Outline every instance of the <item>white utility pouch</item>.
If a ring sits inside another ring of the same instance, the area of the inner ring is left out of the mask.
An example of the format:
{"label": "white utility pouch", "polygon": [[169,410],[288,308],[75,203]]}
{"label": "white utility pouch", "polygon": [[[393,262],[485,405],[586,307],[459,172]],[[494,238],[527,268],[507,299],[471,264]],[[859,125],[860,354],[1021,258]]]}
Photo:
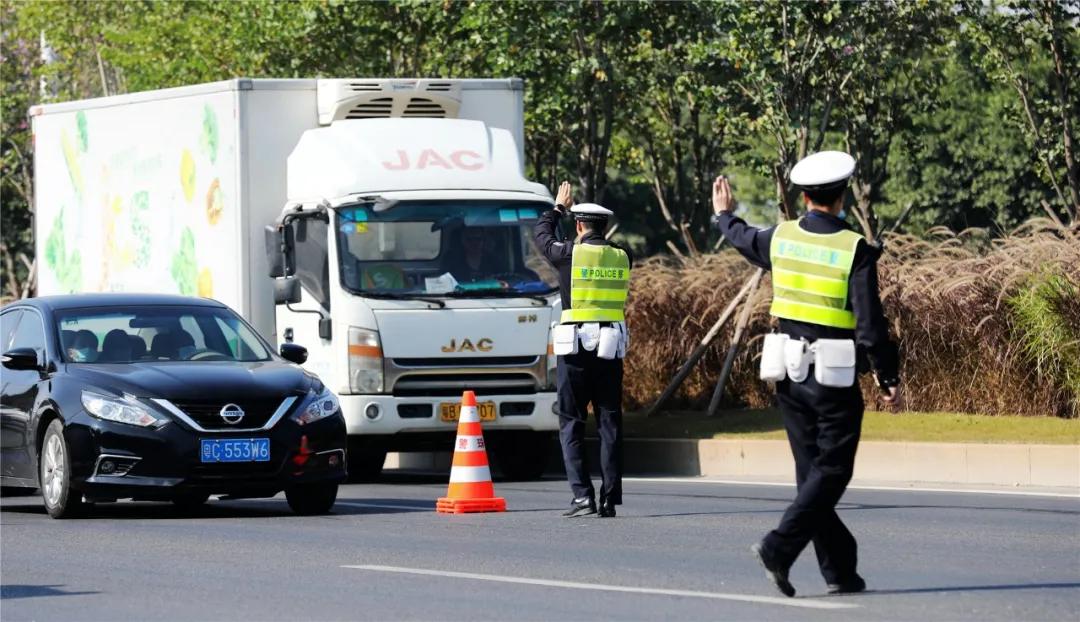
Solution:
{"label": "white utility pouch", "polygon": [[765,381],[776,382],[782,381],[786,376],[785,358],[784,347],[789,339],[788,335],[781,333],[771,333],[765,335],[764,339],[759,372],[760,379]]}
{"label": "white utility pouch", "polygon": [[620,330],[616,327],[602,327],[600,330],[599,339],[597,347],[597,354],[598,358],[608,360],[615,359],[618,353],[621,336]]}
{"label": "white utility pouch", "polygon": [[856,351],[854,341],[849,339],[836,340],[832,339],[819,339],[814,344],[813,348],[814,352],[815,378],[819,384],[823,386],[840,388],[852,386],[855,382],[856,370]]}
{"label": "white utility pouch", "polygon": [[587,351],[592,351],[597,348],[600,338],[600,327],[598,322],[588,322],[579,325],[577,333],[580,344],[583,349]]}
{"label": "white utility pouch", "polygon": [[811,360],[811,353],[805,340],[789,338],[784,345],[784,360],[788,378],[794,382],[799,383],[803,382],[809,375],[809,367]]}
{"label": "white utility pouch", "polygon": [[553,345],[553,353],[560,356],[576,354],[578,351],[577,326],[573,324],[559,324],[552,329]]}

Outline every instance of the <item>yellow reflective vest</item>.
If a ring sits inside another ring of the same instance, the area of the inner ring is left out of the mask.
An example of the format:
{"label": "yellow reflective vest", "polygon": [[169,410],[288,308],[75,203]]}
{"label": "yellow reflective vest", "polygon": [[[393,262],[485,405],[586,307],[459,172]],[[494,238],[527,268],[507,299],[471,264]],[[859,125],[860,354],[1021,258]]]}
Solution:
{"label": "yellow reflective vest", "polygon": [[570,276],[571,309],[562,310],[561,323],[600,322],[619,322],[625,319],[624,309],[629,287],[630,275],[629,257],[626,252],[613,246],[576,243],[573,248]]}
{"label": "yellow reflective vest", "polygon": [[844,230],[829,234],[818,234],[806,231],[799,226],[799,221],[787,221],[777,225],[772,237],[770,256],[772,267],[773,299],[770,311],[772,316],[838,328],[853,329],[856,322],[853,312],[847,309],[849,281],[857,245],[862,236],[852,231]]}

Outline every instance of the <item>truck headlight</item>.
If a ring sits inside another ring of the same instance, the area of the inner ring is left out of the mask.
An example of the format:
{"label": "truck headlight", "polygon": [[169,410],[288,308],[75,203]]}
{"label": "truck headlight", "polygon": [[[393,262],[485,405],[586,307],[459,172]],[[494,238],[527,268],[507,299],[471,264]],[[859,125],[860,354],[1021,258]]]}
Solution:
{"label": "truck headlight", "polygon": [[349,386],[352,393],[366,394],[383,393],[383,356],[378,332],[349,326],[348,337]]}
{"label": "truck headlight", "polygon": [[314,397],[307,406],[292,416],[292,419],[302,426],[325,418],[331,416],[339,411],[339,404],[337,398],[328,388],[324,388],[321,392]]}
{"label": "truck headlight", "polygon": [[125,395],[119,398],[102,395],[84,390],[81,395],[81,399],[84,409],[91,415],[100,419],[143,427],[155,427],[163,424],[164,420],[154,416],[151,411],[140,403],[133,397]]}

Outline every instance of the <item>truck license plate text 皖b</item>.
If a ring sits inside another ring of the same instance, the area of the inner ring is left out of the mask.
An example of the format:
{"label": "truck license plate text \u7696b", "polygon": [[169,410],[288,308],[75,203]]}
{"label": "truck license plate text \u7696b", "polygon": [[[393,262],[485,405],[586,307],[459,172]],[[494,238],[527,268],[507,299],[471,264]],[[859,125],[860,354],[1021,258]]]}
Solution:
{"label": "truck license plate text \u7696b", "polygon": [[[445,402],[440,404],[440,417],[443,422],[455,422],[459,420],[461,404],[454,402]],[[479,415],[481,421],[495,421],[497,411],[495,402],[482,402],[477,404]]]}

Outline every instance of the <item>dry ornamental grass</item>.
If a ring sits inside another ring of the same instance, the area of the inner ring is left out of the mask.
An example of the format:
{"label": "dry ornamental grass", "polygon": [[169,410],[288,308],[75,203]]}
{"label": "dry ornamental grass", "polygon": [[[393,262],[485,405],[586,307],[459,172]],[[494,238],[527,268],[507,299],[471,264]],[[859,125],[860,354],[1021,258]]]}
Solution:
{"label": "dry ornamental grass", "polygon": [[[969,230],[956,234],[940,228],[923,240],[909,236],[890,236],[878,265],[881,295],[893,337],[900,345],[906,405],[909,410],[1080,417],[1080,233],[1055,227],[1049,221],[1035,220],[1002,238],[991,239],[984,230]],[[754,269],[733,250],[681,260],[655,256],[635,268],[627,311],[633,345],[626,361],[626,407],[644,408],[653,402]],[[772,403],[772,387],[756,378],[761,338],[773,325],[767,311],[772,289],[767,278],[752,300],[754,310],[745,340],[734,366],[726,394],[728,403],[759,407]],[[730,321],[668,407],[703,407],[711,397],[734,327]],[[875,405],[878,393],[869,374],[861,382],[869,408]]]}

